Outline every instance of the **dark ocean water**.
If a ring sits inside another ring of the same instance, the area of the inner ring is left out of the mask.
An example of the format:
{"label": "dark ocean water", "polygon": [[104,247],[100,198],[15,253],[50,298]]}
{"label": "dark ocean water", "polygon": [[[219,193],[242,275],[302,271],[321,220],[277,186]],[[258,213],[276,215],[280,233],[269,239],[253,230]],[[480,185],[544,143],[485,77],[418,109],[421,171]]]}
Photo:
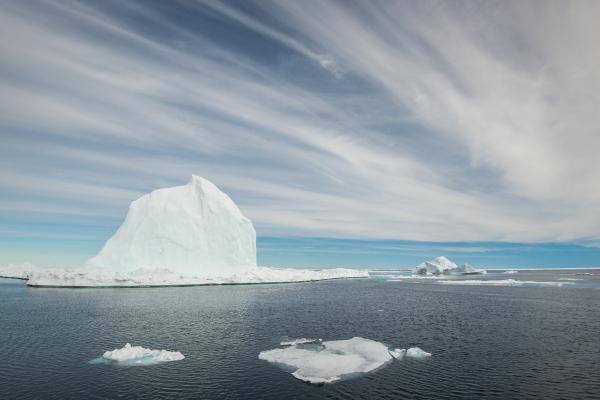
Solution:
{"label": "dark ocean water", "polygon": [[[26,287],[22,281],[0,279],[0,399],[108,399],[125,398],[162,399],[174,398],[191,399],[480,399],[600,399],[600,275],[579,275],[542,271],[495,277],[542,281],[565,279],[584,279],[562,287],[453,286],[433,283],[391,282],[385,279],[349,280],[297,284],[130,289],[43,289]],[[318,337],[327,340],[345,339],[360,335],[396,347],[418,346],[434,355],[426,360],[404,359],[365,376],[324,386],[307,385],[281,369],[257,358],[259,351],[276,348],[283,337]],[[122,347],[126,342],[151,348],[182,351],[185,360],[140,367],[88,363],[105,351]]]}

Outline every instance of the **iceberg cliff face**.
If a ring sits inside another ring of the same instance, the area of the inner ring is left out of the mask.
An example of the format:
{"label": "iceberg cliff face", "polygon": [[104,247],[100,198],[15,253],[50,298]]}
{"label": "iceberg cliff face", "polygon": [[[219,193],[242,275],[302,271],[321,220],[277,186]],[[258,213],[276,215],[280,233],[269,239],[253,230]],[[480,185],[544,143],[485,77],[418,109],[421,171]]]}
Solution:
{"label": "iceberg cliff face", "polygon": [[142,269],[164,269],[184,275],[193,276],[225,276],[249,270],[256,266],[256,235],[251,221],[243,215],[233,201],[213,184],[205,179],[194,175],[187,185],[156,190],[132,202],[125,220],[114,236],[109,239],[99,254],[86,263],[86,268],[98,268],[115,272],[126,273]]}

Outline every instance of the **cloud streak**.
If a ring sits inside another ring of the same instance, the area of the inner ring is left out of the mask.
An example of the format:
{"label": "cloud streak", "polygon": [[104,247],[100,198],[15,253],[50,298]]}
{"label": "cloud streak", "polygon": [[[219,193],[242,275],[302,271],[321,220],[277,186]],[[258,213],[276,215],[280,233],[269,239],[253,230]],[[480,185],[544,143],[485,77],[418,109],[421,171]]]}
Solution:
{"label": "cloud streak", "polygon": [[0,218],[36,212],[51,220],[81,216],[119,219],[136,196],[159,187],[184,183],[192,173],[208,177],[230,194],[264,236],[323,236],[347,238],[440,241],[600,241],[600,214],[595,210],[600,199],[599,116],[595,108],[600,102],[600,64],[595,21],[599,6],[594,2],[543,3],[523,2],[450,3],[438,2],[278,2],[237,3],[203,2],[180,4],[56,2],[4,2],[0,6],[0,140],[0,183],[4,197],[0,201]]}

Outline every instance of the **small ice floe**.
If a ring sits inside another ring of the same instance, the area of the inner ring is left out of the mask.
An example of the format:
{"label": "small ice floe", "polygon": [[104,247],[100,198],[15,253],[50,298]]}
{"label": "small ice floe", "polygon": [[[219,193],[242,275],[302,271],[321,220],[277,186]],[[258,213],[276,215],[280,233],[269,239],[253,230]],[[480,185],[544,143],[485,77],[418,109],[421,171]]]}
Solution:
{"label": "small ice floe", "polygon": [[390,350],[390,354],[396,359],[402,360],[404,357],[409,358],[419,359],[423,359],[431,356],[432,354],[424,351],[417,347],[412,347],[408,349],[398,349]]}
{"label": "small ice floe", "polygon": [[467,264],[463,264],[459,266],[442,255],[432,260],[424,262],[412,269],[413,275],[482,275],[487,273],[487,271],[483,269],[477,268]]}
{"label": "small ice floe", "polygon": [[124,365],[150,365],[165,362],[182,360],[186,357],[180,352],[176,352],[164,350],[156,350],[145,348],[141,346],[132,346],[128,342],[123,348],[107,351],[99,358],[92,360],[92,363],[118,363]]}
{"label": "small ice floe", "polygon": [[282,346],[292,346],[302,344],[317,343],[322,341],[322,339],[297,338],[299,339],[287,339],[280,342],[281,347]]}
{"label": "small ice floe", "polygon": [[441,280],[435,281],[440,284],[453,285],[472,285],[495,286],[554,286],[559,287],[570,283],[564,282],[542,281],[522,281],[511,279],[506,279],[502,280]]}
{"label": "small ice floe", "polygon": [[346,340],[324,341],[319,344],[297,345],[260,352],[258,358],[278,365],[291,372],[294,377],[303,381],[315,384],[332,383],[344,379],[368,373],[384,366],[408,351],[398,349],[390,351],[387,346],[379,342],[359,337]]}

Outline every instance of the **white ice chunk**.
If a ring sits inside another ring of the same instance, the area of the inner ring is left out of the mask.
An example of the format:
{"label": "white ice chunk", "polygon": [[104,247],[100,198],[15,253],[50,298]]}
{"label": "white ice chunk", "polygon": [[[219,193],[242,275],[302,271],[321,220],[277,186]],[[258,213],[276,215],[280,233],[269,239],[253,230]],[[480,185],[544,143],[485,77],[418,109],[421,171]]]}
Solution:
{"label": "white ice chunk", "polygon": [[468,264],[462,264],[454,270],[450,271],[453,273],[465,275],[477,275],[486,274],[487,272],[486,270],[482,269],[476,268]]}
{"label": "white ice chunk", "polygon": [[423,359],[431,356],[431,353],[426,352],[421,349],[418,347],[413,347],[406,350],[405,356],[411,358],[419,359]]}
{"label": "white ice chunk", "polygon": [[260,352],[258,357],[263,360],[280,365],[292,371],[292,375],[298,379],[312,383],[331,383],[349,377],[367,373],[375,370],[387,364],[396,358],[401,359],[405,351],[401,349],[389,350],[387,346],[379,342],[359,337],[355,337],[347,340],[326,341],[318,345],[297,345]]}
{"label": "white ice chunk", "polygon": [[392,349],[394,350],[389,350],[389,351],[393,358],[400,360],[402,360],[406,353],[406,349]]}
{"label": "white ice chunk", "polygon": [[381,367],[392,360],[392,356],[384,344],[371,340],[357,337],[348,340],[326,341],[322,343],[319,349],[308,349],[295,346],[265,351],[259,353],[259,359],[283,365],[294,370],[292,375],[298,379],[312,383],[331,383],[348,376],[369,372]]}
{"label": "white ice chunk", "polygon": [[341,268],[317,270],[307,269],[296,269],[288,268],[284,269],[264,267],[255,267],[247,271],[229,276],[218,276],[186,275],[163,269],[148,270],[144,269],[122,273],[90,268],[66,270],[62,269],[49,269],[34,272],[26,283],[31,286],[54,287],[136,287],[159,286],[196,285],[245,284],[252,283],[269,283],[304,282],[348,278],[368,278],[368,272],[364,270],[348,269]]}
{"label": "white ice chunk", "polygon": [[128,342],[123,348],[107,351],[102,355],[101,359],[106,361],[129,365],[147,365],[165,362],[182,360],[186,357],[180,352],[175,352],[164,350],[154,350],[138,346],[132,346]]}

